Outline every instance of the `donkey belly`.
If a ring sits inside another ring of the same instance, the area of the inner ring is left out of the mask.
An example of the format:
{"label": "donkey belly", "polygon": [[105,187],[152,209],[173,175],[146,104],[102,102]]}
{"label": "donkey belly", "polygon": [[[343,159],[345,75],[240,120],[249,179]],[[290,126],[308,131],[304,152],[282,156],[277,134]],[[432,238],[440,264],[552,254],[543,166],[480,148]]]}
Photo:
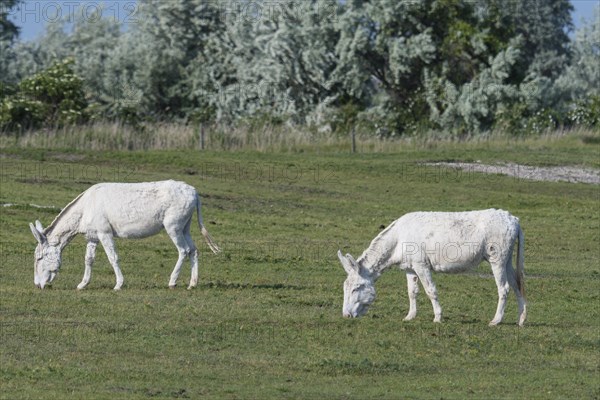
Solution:
{"label": "donkey belly", "polygon": [[118,224],[117,226],[113,226],[112,232],[114,237],[123,238],[144,238],[155,235],[160,232],[164,228],[161,222],[156,222],[148,225],[148,221],[133,221],[123,224]]}
{"label": "donkey belly", "polygon": [[464,242],[449,242],[442,246],[437,246],[436,251],[429,254],[429,262],[433,270],[439,272],[462,272],[473,268],[479,265],[484,259],[482,243]]}
{"label": "donkey belly", "polygon": [[103,215],[97,217],[93,225],[97,226],[100,230],[111,232],[114,237],[123,238],[145,238],[157,234],[163,229],[164,211],[158,208],[141,207],[137,208],[133,207],[115,207],[112,209],[107,209]]}
{"label": "donkey belly", "polygon": [[438,262],[432,262],[431,265],[433,270],[437,272],[453,273],[457,273],[466,271],[476,267],[483,261],[483,258],[471,258],[473,259],[455,260],[435,260]]}
{"label": "donkey belly", "polygon": [[[484,247],[482,243],[467,241],[430,240],[424,239],[416,248],[419,254],[415,254],[417,260],[430,266],[433,271],[440,272],[462,272],[478,266],[483,259],[484,253],[483,254]],[[418,253],[414,249],[412,253]]]}

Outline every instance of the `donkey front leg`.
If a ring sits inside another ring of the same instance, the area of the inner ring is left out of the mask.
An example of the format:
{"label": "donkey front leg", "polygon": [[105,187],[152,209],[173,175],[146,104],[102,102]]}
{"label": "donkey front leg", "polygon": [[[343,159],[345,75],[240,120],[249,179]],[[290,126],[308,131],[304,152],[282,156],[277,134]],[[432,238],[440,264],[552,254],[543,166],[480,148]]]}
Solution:
{"label": "donkey front leg", "polygon": [[418,281],[418,277],[415,272],[411,270],[407,270],[406,273],[408,290],[409,306],[409,311],[407,315],[404,319],[405,321],[409,321],[415,318],[417,311],[417,295],[419,291]]}
{"label": "donkey front leg", "polygon": [[438,296],[436,287],[432,279],[431,271],[428,265],[423,264],[414,266],[413,268],[422,284],[424,288],[427,295],[431,301],[434,313],[434,318],[433,322],[441,322],[442,314],[442,309],[438,301]]}
{"label": "donkey front leg", "polygon": [[84,276],[81,282],[77,287],[78,290],[82,290],[90,283],[91,277],[92,268],[95,258],[97,243],[96,241],[89,241],[86,248]]}
{"label": "donkey front leg", "polygon": [[123,284],[124,280],[118,261],[118,257],[112,235],[108,234],[99,234],[98,237],[104,249],[108,259],[114,270],[116,277],[116,284],[113,290],[120,290]]}

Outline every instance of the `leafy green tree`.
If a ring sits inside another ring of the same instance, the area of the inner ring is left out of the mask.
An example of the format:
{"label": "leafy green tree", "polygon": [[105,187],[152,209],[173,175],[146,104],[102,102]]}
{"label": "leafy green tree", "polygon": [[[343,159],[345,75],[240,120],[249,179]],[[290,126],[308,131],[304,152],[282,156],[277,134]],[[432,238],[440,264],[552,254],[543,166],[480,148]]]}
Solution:
{"label": "leafy green tree", "polygon": [[18,38],[19,33],[19,29],[9,18],[10,11],[18,8],[22,0],[3,0],[0,4],[0,91],[0,100],[13,92],[13,86],[17,81],[12,73],[10,66],[16,56],[13,50],[14,41]]}
{"label": "leafy green tree", "polygon": [[[595,81],[597,48],[580,39],[571,47],[569,41],[571,5],[568,0],[320,0],[292,1],[244,0],[229,2],[198,0],[138,0],[137,23],[125,27],[117,21],[79,15],[67,31],[65,23],[51,24],[43,38],[27,43],[0,41],[5,56],[0,61],[3,82],[16,83],[50,67],[57,60],[73,57],[72,71],[82,78],[87,98],[108,118],[139,118],[211,121],[222,123],[256,120],[314,125],[331,125],[333,129],[348,129],[357,125],[381,135],[407,134],[433,128],[457,134],[474,134],[500,126],[509,128],[528,126],[525,119],[552,119],[556,124],[577,102],[581,105]],[[5,85],[4,96],[12,95]]]}
{"label": "leafy green tree", "polygon": [[595,10],[593,18],[586,21],[583,25],[576,33],[572,44],[573,60],[556,82],[556,87],[559,93],[557,95],[570,101],[581,100],[587,97],[600,95],[600,5]]}
{"label": "leafy green tree", "polygon": [[268,116],[277,120],[289,120],[296,123],[305,123],[308,116],[315,109],[335,102],[340,94],[339,87],[331,78],[337,62],[334,52],[338,37],[334,24],[340,8],[336,2],[319,0],[313,0],[300,3],[288,0],[276,3],[267,1],[252,3],[255,8],[252,15],[248,9],[240,8],[229,23],[224,35],[213,41],[217,54],[223,54],[227,66],[208,87],[212,89],[211,104],[217,111],[217,118],[228,120],[246,117]]}
{"label": "leafy green tree", "polygon": [[3,0],[0,6],[0,41],[6,41],[11,42],[18,37],[19,33],[19,29],[8,17],[11,10],[17,8],[21,2],[21,0]]}
{"label": "leafy green tree", "polygon": [[487,42],[496,53],[504,49],[513,38],[521,36],[519,59],[510,77],[512,83],[518,83],[533,75],[555,79],[564,69],[569,60],[569,39],[568,32],[573,29],[571,14],[573,7],[569,0],[478,0],[475,4],[475,9],[481,29],[489,32],[491,41]]}
{"label": "leafy green tree", "polygon": [[118,80],[144,93],[140,105],[144,112],[160,118],[169,116],[180,118],[195,109],[194,97],[189,94],[193,89],[188,75],[196,69],[202,70],[205,66],[196,62],[202,54],[206,54],[209,40],[222,31],[221,22],[215,7],[217,3],[200,0],[178,0],[166,2],[158,0],[142,0],[140,4],[140,23],[123,37],[119,56],[121,63],[127,65]]}
{"label": "leafy green tree", "polygon": [[560,111],[568,114],[568,119],[570,123],[581,125],[598,126],[600,117],[600,5],[595,10],[595,16],[584,24],[576,33],[572,46],[573,57],[571,63],[557,80],[554,89],[553,97],[562,100]]}
{"label": "leafy green tree", "polygon": [[[120,35],[120,23],[108,18],[102,19],[96,14],[83,16],[82,12],[76,12],[71,15],[65,16],[62,20],[47,24],[45,33],[39,40],[15,43],[12,50],[16,56],[9,64],[9,74],[18,81],[48,68],[58,60],[71,58],[75,61],[72,67],[84,80],[90,94],[94,97],[100,96],[104,89],[102,83],[107,61],[112,57],[112,52],[116,46]],[[75,16],[73,21],[68,20]]]}
{"label": "leafy green tree", "polygon": [[[362,102],[366,107],[364,120],[376,121],[378,130],[383,134],[394,134],[426,128],[430,125],[429,117],[431,103],[427,101],[425,82],[426,76],[435,76],[458,88],[477,78],[483,68],[489,67],[489,59],[509,46],[483,25],[474,2],[461,0],[380,1],[362,0],[347,1],[347,8],[340,21],[340,40],[337,47],[339,62],[336,75],[357,103]],[[365,99],[372,100],[365,104]]]}
{"label": "leafy green tree", "polygon": [[508,77],[520,54],[516,43],[494,57],[490,57],[487,67],[481,69],[475,78],[462,85],[456,85],[444,77],[434,77],[430,71],[425,71],[425,85],[427,92],[427,100],[431,109],[430,119],[438,126],[449,132],[463,134],[476,133],[491,128],[498,112],[504,111],[507,107],[518,99],[520,94],[517,86],[507,82]]}

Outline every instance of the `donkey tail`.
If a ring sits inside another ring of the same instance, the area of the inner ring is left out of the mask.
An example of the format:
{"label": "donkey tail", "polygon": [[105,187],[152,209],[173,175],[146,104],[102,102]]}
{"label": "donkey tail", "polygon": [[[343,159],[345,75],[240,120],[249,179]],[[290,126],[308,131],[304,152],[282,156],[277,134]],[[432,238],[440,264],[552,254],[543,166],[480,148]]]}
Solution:
{"label": "donkey tail", "polygon": [[197,214],[198,224],[201,230],[201,232],[204,237],[206,242],[211,250],[216,254],[221,251],[219,247],[215,244],[208,232],[203,223],[201,212],[201,202],[199,194],[197,194],[196,207]]}
{"label": "donkey tail", "polygon": [[524,234],[519,224],[518,231],[518,242],[517,262],[516,277],[517,285],[522,296],[525,298],[525,293],[524,270]]}
{"label": "donkey tail", "polygon": [[527,306],[525,296],[524,273],[524,235],[519,223],[518,225],[518,248],[517,257],[516,280],[517,287],[522,297],[517,296],[519,304],[519,320],[518,325],[523,326],[527,316]]}

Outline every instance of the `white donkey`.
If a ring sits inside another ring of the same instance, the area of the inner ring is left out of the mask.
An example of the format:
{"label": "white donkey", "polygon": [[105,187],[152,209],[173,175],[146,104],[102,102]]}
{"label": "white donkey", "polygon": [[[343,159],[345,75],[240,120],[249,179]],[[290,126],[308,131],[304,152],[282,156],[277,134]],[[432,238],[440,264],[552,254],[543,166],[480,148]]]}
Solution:
{"label": "white donkey", "polygon": [[[461,272],[478,265],[486,259],[491,265],[498,289],[499,300],[495,316],[489,325],[496,325],[502,321],[509,287],[513,289],[517,298],[519,310],[519,323],[521,327],[526,319],[526,304],[524,296],[524,236],[517,218],[502,210],[489,209],[480,211],[462,212],[418,212],[406,214],[391,224],[375,238],[357,261],[349,253],[345,256],[338,250],[338,256],[348,276],[344,283],[344,293],[343,316],[348,317],[358,317],[365,314],[375,298],[374,283],[386,269],[395,264],[406,271],[408,285],[409,311],[405,320],[412,320],[417,314],[416,297],[420,280],[432,304],[435,317],[433,322],[441,322],[442,311],[438,301],[437,291],[432,278],[432,272]],[[518,239],[517,269],[515,274],[512,264],[513,247]]]}
{"label": "white donkey", "polygon": [[102,244],[116,275],[116,285],[113,290],[119,290],[123,284],[123,276],[121,272],[113,238],[144,238],[157,234],[164,228],[178,249],[179,257],[169,281],[170,289],[175,286],[184,259],[189,256],[191,264],[191,280],[188,288],[196,287],[198,279],[198,252],[190,233],[193,214],[196,209],[199,227],[211,250],[215,253],[220,251],[209,235],[202,222],[200,198],[195,188],[184,183],[171,180],[158,182],[136,183],[103,183],[94,185],[78,196],[65,207],[48,227],[44,229],[40,222],[36,220],[36,225],[29,224],[32,232],[38,243],[35,251],[34,284],[41,288],[53,281],[60,268],[62,249],[78,234],[84,234],[88,242],[85,259],[85,270],[83,278],[77,289],[83,289],[90,283],[92,267],[98,242]]}

